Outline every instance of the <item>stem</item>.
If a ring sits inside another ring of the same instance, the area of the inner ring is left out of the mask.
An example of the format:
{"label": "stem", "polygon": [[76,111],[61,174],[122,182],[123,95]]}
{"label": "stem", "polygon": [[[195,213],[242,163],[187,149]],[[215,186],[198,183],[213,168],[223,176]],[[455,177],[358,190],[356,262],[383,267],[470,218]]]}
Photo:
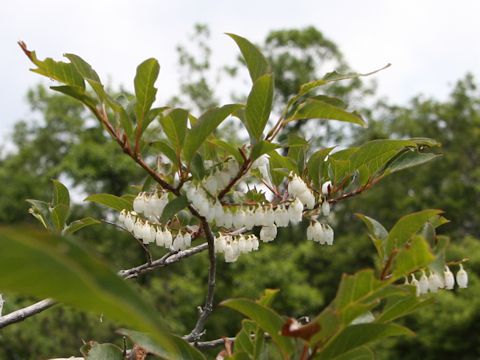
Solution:
{"label": "stem", "polygon": [[208,245],[209,263],[208,286],[207,294],[204,307],[200,310],[200,315],[193,330],[183,338],[190,342],[196,342],[205,334],[205,324],[207,319],[213,310],[213,304],[215,287],[216,269],[216,259],[214,241],[215,239],[213,234],[207,221],[202,217],[201,219],[204,232],[206,236]]}

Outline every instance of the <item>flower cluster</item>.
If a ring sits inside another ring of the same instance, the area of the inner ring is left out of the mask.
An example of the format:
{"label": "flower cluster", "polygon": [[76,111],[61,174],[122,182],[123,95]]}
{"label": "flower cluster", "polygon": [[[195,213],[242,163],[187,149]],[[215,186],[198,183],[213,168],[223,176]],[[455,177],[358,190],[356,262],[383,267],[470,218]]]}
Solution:
{"label": "flower cluster", "polygon": [[334,237],[334,232],[330,225],[321,223],[313,219],[307,229],[307,239],[312,240],[321,244],[333,245]]}
{"label": "flower cluster", "polygon": [[162,228],[160,225],[153,224],[150,222],[139,217],[135,211],[128,212],[130,211],[123,210],[120,214],[119,219],[120,223],[122,223],[128,231],[132,233],[135,238],[141,240],[144,244],[157,243],[155,244],[175,251],[179,250],[183,250],[191,246],[191,234],[187,232],[183,233],[179,231],[174,237],[167,227]]}
{"label": "flower cluster", "polygon": [[168,193],[163,193],[159,196],[157,192],[150,194],[141,191],[133,201],[133,208],[136,213],[143,213],[145,217],[153,221],[156,219],[161,217],[164,209],[168,202]]}
{"label": "flower cluster", "polygon": [[296,199],[287,205],[282,204],[275,207],[271,205],[265,206],[224,206],[217,200],[211,200],[202,187],[190,185],[185,187],[187,198],[195,209],[210,222],[214,221],[217,226],[223,227],[228,229],[235,228],[244,228],[250,231],[254,226],[271,227],[269,228],[277,227],[286,227],[290,223],[294,224],[299,223],[302,219],[303,205],[300,200]]}
{"label": "flower cluster", "polygon": [[315,196],[302,179],[296,175],[293,175],[292,179],[288,182],[288,193],[293,197],[299,199],[302,204],[308,209],[313,209],[315,205]]}
{"label": "flower cluster", "polygon": [[445,268],[443,277],[439,274],[431,270],[428,276],[425,271],[426,270],[422,270],[422,274],[418,280],[416,279],[414,274],[411,274],[412,279],[409,283],[407,278],[406,283],[412,285],[416,287],[416,292],[417,296],[431,292],[436,292],[440,289],[450,290],[454,289],[455,282],[455,278],[459,288],[466,288],[468,285],[468,275],[464,269],[462,264],[460,264],[460,268],[455,277],[447,265]]}
{"label": "flower cluster", "polygon": [[229,159],[223,166],[222,170],[215,169],[211,175],[207,177],[203,180],[202,185],[210,194],[215,196],[221,190],[227,187],[231,180],[238,174],[239,170],[239,166],[238,162],[234,159]]}
{"label": "flower cluster", "polygon": [[231,236],[229,235],[221,235],[215,238],[215,251],[218,253],[223,253],[225,258],[225,262],[235,262],[241,254],[259,250],[259,242],[258,238],[254,235],[249,235],[245,236],[242,234],[240,235]]}

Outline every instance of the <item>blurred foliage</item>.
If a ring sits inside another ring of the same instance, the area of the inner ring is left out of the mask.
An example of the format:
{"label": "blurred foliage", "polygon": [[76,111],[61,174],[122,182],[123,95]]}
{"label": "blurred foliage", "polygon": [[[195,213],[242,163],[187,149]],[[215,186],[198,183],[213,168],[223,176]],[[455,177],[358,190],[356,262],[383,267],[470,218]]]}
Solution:
{"label": "blurred foliage", "polygon": [[[306,127],[299,121],[288,132],[302,131],[324,144],[341,141],[347,146],[353,139],[359,142],[380,138],[430,137],[442,143],[443,157],[423,166],[385,179],[372,190],[333,209],[337,241],[334,247],[325,248],[303,241],[304,229],[292,228],[283,230],[274,244],[266,244],[261,251],[230,265],[219,263],[216,298],[217,302],[230,297],[258,297],[264,288],[281,288],[275,304],[275,309],[293,316],[312,316],[333,298],[341,275],[372,265],[373,246],[353,214],[358,211],[379,220],[389,228],[400,215],[426,208],[442,208],[452,223],[440,229],[452,238],[451,257],[458,258],[469,257],[467,267],[471,276],[471,288],[461,292],[444,292],[437,297],[437,303],[423,309],[405,323],[419,334],[415,338],[384,341],[376,354],[379,359],[401,358],[408,359],[476,359],[480,357],[480,347],[475,335],[479,333],[480,295],[480,252],[477,238],[480,233],[480,111],[480,96],[473,76],[468,75],[456,84],[448,98],[443,101],[418,96],[403,106],[392,105],[387,101],[379,101],[368,116],[369,128],[352,134],[350,128],[325,126]],[[75,219],[87,215],[107,218],[111,215],[98,207],[79,202],[86,194],[108,192],[118,195],[127,191],[130,184],[143,184],[142,173],[107,137],[102,128],[88,116],[79,103],[64,96],[50,93],[41,85],[29,91],[28,100],[37,119],[17,122],[11,139],[16,149],[0,157],[0,185],[5,195],[0,203],[0,223],[31,222],[25,198],[49,199],[50,178],[62,178],[76,192],[74,213]],[[0,359],[34,359],[61,354],[77,354],[83,340],[112,341],[121,346],[121,337],[115,335],[107,318],[102,323],[97,316],[87,315],[63,306],[58,306],[40,315],[0,330]],[[337,45],[311,26],[307,29],[271,31],[262,45],[272,64],[276,76],[277,106],[298,89],[299,84],[333,70],[350,70]],[[152,300],[176,332],[185,333],[194,325],[197,305],[201,305],[206,290],[207,264],[206,254],[199,254],[186,261],[144,276],[136,280],[143,295]],[[202,110],[217,102],[216,86],[209,74],[209,29],[200,25],[193,40],[201,53],[192,55],[189,46],[179,46],[180,63],[183,73],[180,83],[181,94],[171,102]],[[127,235],[107,226],[93,226],[77,235],[120,269],[141,263],[146,259],[136,242]],[[234,335],[238,330],[241,317],[220,308],[207,323],[207,339]],[[373,93],[373,87],[357,79],[329,89],[332,94],[360,102]],[[31,303],[32,299],[6,294],[4,314]],[[231,75],[238,77],[237,64],[229,68]]]}

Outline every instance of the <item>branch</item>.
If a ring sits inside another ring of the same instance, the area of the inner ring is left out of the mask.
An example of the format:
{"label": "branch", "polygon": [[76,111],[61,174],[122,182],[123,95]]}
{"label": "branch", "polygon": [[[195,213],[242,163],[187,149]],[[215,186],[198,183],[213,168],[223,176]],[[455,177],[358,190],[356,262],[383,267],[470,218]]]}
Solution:
{"label": "branch", "polygon": [[196,342],[192,344],[194,346],[200,349],[209,349],[214,348],[218,346],[224,345],[226,341],[230,341],[232,342],[236,339],[233,337],[223,337],[225,338],[221,338],[209,341],[201,342]]}
{"label": "branch", "polygon": [[203,244],[181,251],[168,253],[161,258],[151,262],[152,263],[146,263],[136,267],[130,269],[124,270],[120,270],[118,274],[123,278],[128,279],[135,278],[143,274],[154,270],[161,267],[165,267],[169,265],[177,262],[185,258],[189,257],[205,250],[208,248],[208,243],[203,243]]}
{"label": "branch", "polygon": [[[154,270],[161,267],[165,267],[171,264],[178,262],[184,258],[194,255],[207,249],[208,245],[209,244],[205,243],[186,250],[175,252],[169,252],[161,258],[152,262],[148,262],[139,266],[130,269],[118,271],[118,275],[126,279],[136,278],[140,275]],[[57,304],[53,299],[45,299],[26,307],[15,311],[0,317],[0,329],[14,323],[20,322],[45,310]]]}
{"label": "branch", "polygon": [[201,219],[204,232],[206,236],[208,245],[209,261],[208,288],[207,294],[204,307],[200,311],[200,315],[194,328],[188,335],[184,336],[184,339],[190,342],[196,342],[205,334],[205,324],[207,319],[213,310],[213,305],[215,285],[216,269],[216,260],[214,240],[215,240],[214,236],[206,219],[202,217]]}
{"label": "branch", "polygon": [[0,317],[0,329],[9,325],[15,323],[22,321],[27,318],[37,314],[51,307],[57,303],[53,300],[49,299],[45,299],[36,303],[21,309],[12,312],[6,315]]}

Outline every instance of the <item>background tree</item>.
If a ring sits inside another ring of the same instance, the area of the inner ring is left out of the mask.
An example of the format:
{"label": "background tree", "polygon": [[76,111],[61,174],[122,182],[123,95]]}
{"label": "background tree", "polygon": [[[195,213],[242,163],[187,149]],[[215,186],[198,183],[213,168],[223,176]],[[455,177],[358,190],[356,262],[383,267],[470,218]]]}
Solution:
{"label": "background tree", "polygon": [[[448,101],[417,98],[405,107],[381,103],[373,113],[370,130],[360,135],[365,139],[387,137],[391,134],[400,137],[429,136],[443,143],[445,156],[423,167],[403,173],[401,181],[387,179],[374,190],[363,195],[359,200],[335,209],[340,246],[313,253],[311,244],[293,240],[304,236],[304,229],[284,232],[278,240],[281,246],[265,246],[262,251],[231,267],[221,267],[226,283],[218,289],[218,298],[242,296],[257,297],[265,286],[282,288],[282,295],[276,303],[278,311],[300,316],[314,313],[332,298],[341,273],[351,271],[359,266],[372,266],[372,247],[366,238],[358,239],[358,226],[352,225],[352,210],[359,211],[392,225],[397,215],[420,209],[426,205],[446,209],[448,217],[456,221],[448,229],[454,240],[462,238],[452,256],[459,258],[469,255],[473,269],[478,274],[478,262],[475,249],[478,232],[478,210],[470,200],[478,198],[478,158],[475,154],[478,125],[478,97],[474,80],[470,76],[457,85]],[[2,202],[0,212],[2,222],[22,221],[28,213],[24,198],[45,198],[50,178],[64,176],[76,186],[79,191],[123,193],[128,191],[128,183],[143,183],[140,174],[106,138],[98,125],[88,120],[88,115],[74,102],[50,93],[40,87],[31,92],[29,100],[44,118],[33,125],[26,123],[18,124],[13,137],[18,150],[1,158],[0,185],[16,196]],[[415,329],[423,335],[409,342],[419,353],[411,353],[405,343],[390,342],[389,350],[380,351],[380,356],[415,356],[421,353],[424,358],[441,358],[446,354],[464,359],[479,357],[476,345],[465,340],[475,329],[478,304],[469,302],[462,294],[442,295],[439,307],[430,307],[414,320]],[[310,80],[324,72],[348,69],[337,47],[316,30],[309,29],[276,31],[268,35],[264,45],[276,76],[277,106],[310,74]],[[29,333],[19,324],[0,332],[1,356],[14,359],[36,358],[33,354],[58,354],[58,348],[73,352],[79,347],[73,338],[53,329],[77,329],[79,338],[88,335],[109,342],[110,327],[98,326],[98,318],[87,318],[75,311],[54,309],[55,313],[45,313],[39,318],[28,319]],[[207,259],[199,257],[186,264],[178,264],[168,270],[164,278],[146,276],[141,283],[146,286],[145,295],[153,299],[160,309],[168,307],[174,329],[180,332],[190,329],[196,310],[184,305],[200,295],[205,280],[198,276],[199,270],[205,267]],[[85,239],[108,239],[94,246],[118,264],[123,262],[138,263],[144,259],[139,249],[124,252],[127,241],[101,227],[93,227],[85,233]],[[184,52],[184,61],[190,68],[186,73],[200,73],[199,80],[190,85],[191,96],[182,105],[202,109],[217,101],[207,90],[207,64]],[[236,324],[218,312],[208,328],[209,334],[219,335],[236,331]],[[357,102],[366,91],[356,80],[338,89],[331,89],[332,93]],[[317,132],[328,135],[327,140],[340,139],[347,145],[351,138],[344,139],[339,127]],[[60,336],[49,344],[35,335],[47,327]],[[445,308],[454,309],[458,316],[455,322],[438,316],[438,311]],[[25,304],[29,299],[8,297],[6,310]],[[258,273],[273,274],[259,282]],[[209,55],[208,44],[204,42],[204,54]],[[13,337],[20,339],[13,344],[7,340]],[[200,61],[200,65],[192,65],[190,61]],[[24,174],[36,173],[36,179]],[[55,142],[46,141],[52,134]],[[475,286],[471,294],[479,292]],[[199,34],[208,34],[203,28]],[[279,71],[283,66],[288,72]],[[79,207],[78,213],[86,211]],[[60,314],[64,320],[58,321]]]}

